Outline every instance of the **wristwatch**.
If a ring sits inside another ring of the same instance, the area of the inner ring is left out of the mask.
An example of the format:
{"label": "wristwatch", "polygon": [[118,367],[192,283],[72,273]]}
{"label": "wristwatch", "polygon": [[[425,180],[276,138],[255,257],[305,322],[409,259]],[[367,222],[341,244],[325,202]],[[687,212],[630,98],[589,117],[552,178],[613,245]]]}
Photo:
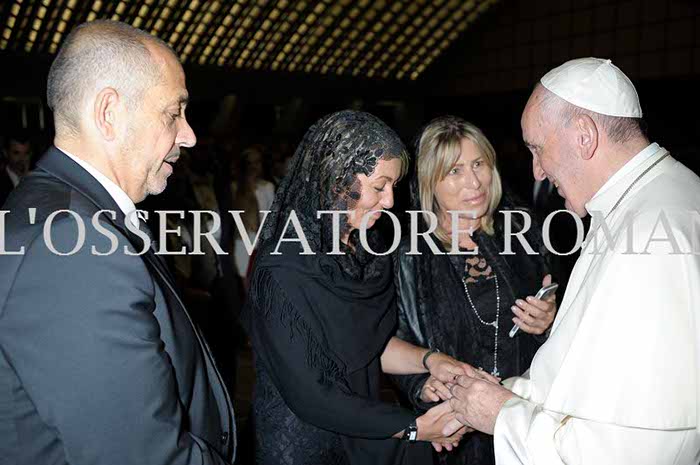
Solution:
{"label": "wristwatch", "polygon": [[412,443],[416,442],[418,433],[416,421],[414,420],[404,431],[404,436],[403,434],[402,440]]}

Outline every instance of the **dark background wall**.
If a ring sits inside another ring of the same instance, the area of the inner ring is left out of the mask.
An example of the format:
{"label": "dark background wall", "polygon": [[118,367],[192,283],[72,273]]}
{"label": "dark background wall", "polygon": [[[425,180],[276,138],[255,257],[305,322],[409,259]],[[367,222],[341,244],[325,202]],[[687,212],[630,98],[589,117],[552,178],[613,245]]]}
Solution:
{"label": "dark background wall", "polygon": [[[531,88],[546,71],[572,58],[587,56],[611,58],[637,85],[651,135],[699,173],[697,136],[700,132],[700,118],[697,111],[700,68],[700,7],[696,0],[502,0],[489,9],[416,81],[387,81],[363,78],[334,78],[296,73],[259,73],[226,71],[215,67],[185,66],[192,102],[189,108],[190,119],[200,135],[211,133],[237,140],[240,145],[282,137],[295,143],[312,122],[325,113],[348,107],[370,111],[385,119],[409,143],[423,124],[439,114],[451,113],[460,115],[482,127],[497,148],[504,173],[518,191],[526,194],[529,188],[529,157],[520,140],[519,117]],[[50,112],[44,105],[45,83],[51,56],[0,54],[0,128],[24,120],[29,127],[40,131],[47,142],[51,136]],[[44,129],[39,123],[43,111]]]}
{"label": "dark background wall", "polygon": [[470,39],[457,44],[449,57],[436,64],[432,73],[434,86],[438,92],[451,95],[472,95],[493,92],[502,92],[526,88],[548,70],[573,57],[594,56],[612,58],[634,81],[650,79],[697,77],[700,72],[700,20],[698,2],[694,0],[513,0],[502,3],[491,12],[490,22],[485,21],[470,35]]}

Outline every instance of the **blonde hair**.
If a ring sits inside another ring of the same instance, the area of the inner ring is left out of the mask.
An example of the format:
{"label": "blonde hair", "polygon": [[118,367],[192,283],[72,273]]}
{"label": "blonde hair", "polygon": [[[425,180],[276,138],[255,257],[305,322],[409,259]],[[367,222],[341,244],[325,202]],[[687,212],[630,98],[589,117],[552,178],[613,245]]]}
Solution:
{"label": "blonde hair", "polygon": [[[416,166],[420,204],[426,224],[430,224],[430,218],[426,212],[433,212],[439,219],[441,212],[435,194],[435,189],[438,183],[444,179],[457,162],[461,154],[461,141],[466,138],[474,143],[486,161],[492,172],[491,183],[489,187],[489,195],[490,201],[486,212],[481,222],[481,228],[489,235],[494,234],[493,215],[502,197],[502,187],[500,175],[496,166],[496,154],[492,145],[480,129],[468,122],[460,118],[448,115],[434,119],[423,130],[418,141]],[[449,245],[451,241],[446,231],[439,224],[434,234],[445,244]]]}

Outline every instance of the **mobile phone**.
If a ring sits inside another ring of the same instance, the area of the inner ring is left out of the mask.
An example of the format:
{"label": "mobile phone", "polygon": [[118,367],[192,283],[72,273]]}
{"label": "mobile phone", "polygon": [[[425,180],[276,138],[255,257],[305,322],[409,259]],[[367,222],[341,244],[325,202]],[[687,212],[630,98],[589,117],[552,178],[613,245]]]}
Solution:
{"label": "mobile phone", "polygon": [[[552,283],[544,287],[540,288],[535,297],[537,299],[543,300],[549,297],[555,293],[558,287],[558,283]],[[509,334],[509,337],[512,338],[515,336],[520,328],[516,325],[514,325]]]}

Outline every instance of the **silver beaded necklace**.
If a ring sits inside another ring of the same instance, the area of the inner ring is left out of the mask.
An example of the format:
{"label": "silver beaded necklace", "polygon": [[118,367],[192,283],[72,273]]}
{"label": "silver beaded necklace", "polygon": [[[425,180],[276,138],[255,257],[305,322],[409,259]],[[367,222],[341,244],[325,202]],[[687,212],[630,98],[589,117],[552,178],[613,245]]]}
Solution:
{"label": "silver beaded necklace", "polygon": [[469,292],[466,278],[463,279],[464,290],[472,310],[480,323],[486,326],[492,326],[494,329],[494,342],[493,365],[493,370],[491,371],[491,375],[499,377],[500,375],[498,368],[498,341],[499,327],[500,305],[500,297],[498,275],[494,273],[494,277],[496,296],[496,316],[494,321],[488,322],[485,321],[478,312],[473,302]]}

